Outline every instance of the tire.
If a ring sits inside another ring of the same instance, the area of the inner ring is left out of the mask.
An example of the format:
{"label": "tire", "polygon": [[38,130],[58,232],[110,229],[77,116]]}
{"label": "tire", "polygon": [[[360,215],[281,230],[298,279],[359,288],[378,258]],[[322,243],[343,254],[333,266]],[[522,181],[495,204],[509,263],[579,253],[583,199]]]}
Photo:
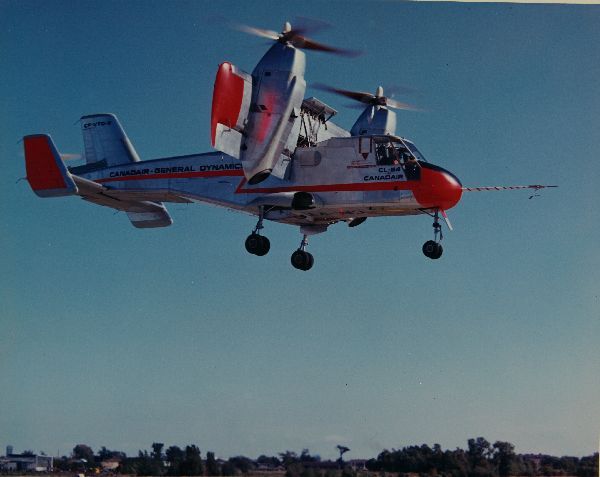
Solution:
{"label": "tire", "polygon": [[269,252],[270,248],[270,242],[268,238],[264,236],[257,236],[260,240],[260,244],[258,249],[255,254],[255,255],[259,256],[263,256],[267,254]]}
{"label": "tire", "polygon": [[291,263],[293,267],[297,269],[306,271],[312,266],[311,259],[312,256],[309,253],[302,250],[296,250],[291,257]]}
{"label": "tire", "polygon": [[257,255],[257,253],[260,249],[261,244],[262,242],[261,238],[262,237],[257,234],[253,233],[252,234],[248,236],[245,242],[245,247],[247,251],[251,254]]}
{"label": "tire", "polygon": [[307,253],[309,260],[307,266],[304,270],[309,270],[313,267],[314,263],[314,258],[312,254],[307,252]]}
{"label": "tire", "polygon": [[436,253],[438,244],[434,241],[432,240],[428,240],[430,241],[425,242],[422,248],[423,253],[426,257],[434,259],[434,254]]}

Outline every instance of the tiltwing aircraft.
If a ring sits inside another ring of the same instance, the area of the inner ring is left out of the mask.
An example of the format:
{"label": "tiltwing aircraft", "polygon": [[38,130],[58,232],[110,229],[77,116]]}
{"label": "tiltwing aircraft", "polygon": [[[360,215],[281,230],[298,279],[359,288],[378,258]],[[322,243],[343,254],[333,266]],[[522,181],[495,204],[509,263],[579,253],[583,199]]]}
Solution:
{"label": "tiltwing aircraft", "polygon": [[259,219],[245,242],[246,251],[258,256],[268,254],[270,241],[261,233],[267,220],[298,226],[302,235],[300,246],[292,254],[291,263],[297,270],[310,270],[315,258],[306,250],[308,236],[324,232],[333,224],[343,221],[353,228],[370,217],[427,214],[433,217],[434,238],[423,245],[423,253],[432,260],[442,256],[440,215],[451,230],[446,211],[458,203],[464,191],[554,187],[537,185],[522,186],[465,188],[454,174],[425,160],[413,142],[396,134],[396,109],[410,109],[408,105],[386,97],[380,86],[374,94],[325,87],[330,91],[358,101],[364,105],[364,110],[349,131],[330,121],[337,111],[315,97],[305,99],[305,50],[314,50],[351,56],[353,52],[324,45],[306,37],[306,29],[293,27],[287,22],[281,33],[248,27],[244,31],[274,40],[272,45],[250,75],[227,61],[218,67],[212,100],[211,139],[215,152],[142,161],[114,114],[94,114],[81,117],[85,164],[67,168],[49,134],[25,135],[24,144],[27,179],[34,192],[41,197],[78,195],[86,201],[124,211],[133,225],[139,228],[165,227],[173,222],[163,203],[204,202],[253,214]]}

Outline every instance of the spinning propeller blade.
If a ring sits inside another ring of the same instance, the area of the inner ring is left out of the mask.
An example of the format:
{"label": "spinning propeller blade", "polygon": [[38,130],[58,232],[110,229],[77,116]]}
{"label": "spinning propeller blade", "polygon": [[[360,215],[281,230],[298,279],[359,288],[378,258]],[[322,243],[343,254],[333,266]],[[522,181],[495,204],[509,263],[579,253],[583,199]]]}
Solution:
{"label": "spinning propeller blade", "polygon": [[234,28],[240,31],[256,36],[269,39],[275,40],[279,40],[279,34],[276,32],[271,30],[261,29],[241,24],[234,24]]}
{"label": "spinning propeller blade", "polygon": [[300,49],[320,51],[344,56],[355,57],[362,53],[358,51],[334,47],[321,43],[315,41],[304,36],[308,32],[314,32],[330,26],[324,22],[312,20],[305,18],[298,19],[299,26],[293,29],[289,22],[285,22],[283,29],[280,33],[271,30],[263,29],[241,24],[234,24],[234,28],[252,35],[277,41],[284,44],[288,44]]}
{"label": "spinning propeller blade", "polygon": [[311,86],[315,88],[324,91],[340,95],[368,105],[381,106],[404,110],[418,111],[419,109],[407,103],[400,102],[383,95],[383,87],[379,86],[377,89],[375,94],[359,91],[353,91],[336,88],[320,83],[316,83]]}
{"label": "spinning propeller blade", "polygon": [[67,161],[74,160],[78,160],[82,158],[82,156],[81,154],[71,153],[59,153],[60,156],[62,160]]}

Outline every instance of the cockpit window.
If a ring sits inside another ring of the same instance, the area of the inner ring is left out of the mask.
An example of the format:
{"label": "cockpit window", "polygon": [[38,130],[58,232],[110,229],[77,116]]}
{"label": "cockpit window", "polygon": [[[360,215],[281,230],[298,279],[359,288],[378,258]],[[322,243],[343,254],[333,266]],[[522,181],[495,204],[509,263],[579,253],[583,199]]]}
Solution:
{"label": "cockpit window", "polygon": [[381,142],[383,143],[376,144],[376,149],[377,165],[400,165],[400,158],[398,153],[391,143],[385,143]]}
{"label": "cockpit window", "polygon": [[375,152],[377,164],[383,166],[397,166],[403,169],[408,180],[418,180],[420,177],[420,166],[418,161],[422,160],[425,161],[423,157],[413,144],[405,140],[388,136],[376,136],[372,138]]}
{"label": "cockpit window", "polygon": [[403,141],[410,150],[417,160],[427,162],[423,155],[421,153],[413,143],[407,140]]}
{"label": "cockpit window", "polygon": [[380,165],[400,165],[412,160],[418,159],[406,145],[400,140],[386,136],[379,137],[374,137],[373,140],[375,149],[377,164]]}

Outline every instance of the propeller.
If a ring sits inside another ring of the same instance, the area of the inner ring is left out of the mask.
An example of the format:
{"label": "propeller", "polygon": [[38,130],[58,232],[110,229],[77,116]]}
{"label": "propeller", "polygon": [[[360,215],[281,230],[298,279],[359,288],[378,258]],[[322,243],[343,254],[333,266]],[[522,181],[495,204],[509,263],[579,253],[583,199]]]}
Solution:
{"label": "propeller", "polygon": [[374,94],[358,91],[353,91],[336,88],[324,84],[318,83],[311,85],[315,88],[324,91],[337,94],[349,98],[367,105],[390,107],[396,109],[418,111],[419,109],[407,103],[400,102],[391,98],[384,96],[382,86],[378,86]]}
{"label": "propeller", "polygon": [[78,160],[82,158],[82,156],[81,154],[69,153],[59,153],[60,156],[62,160],[67,161]]}
{"label": "propeller", "polygon": [[336,54],[343,56],[354,57],[362,53],[358,51],[334,47],[321,43],[315,41],[306,37],[305,34],[319,30],[329,26],[324,22],[311,20],[304,18],[299,18],[299,27],[293,28],[290,23],[286,21],[280,34],[274,31],[241,24],[235,24],[234,27],[243,32],[256,36],[276,41],[284,44],[288,44],[297,48],[302,49],[319,51]]}

